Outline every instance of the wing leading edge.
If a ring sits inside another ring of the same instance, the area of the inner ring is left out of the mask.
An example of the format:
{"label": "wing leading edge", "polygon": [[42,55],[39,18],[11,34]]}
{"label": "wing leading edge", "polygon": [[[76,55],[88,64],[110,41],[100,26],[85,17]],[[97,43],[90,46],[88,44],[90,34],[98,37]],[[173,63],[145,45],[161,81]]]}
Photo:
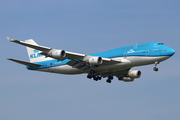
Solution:
{"label": "wing leading edge", "polygon": [[30,43],[17,40],[15,40],[12,38],[8,36],[5,37],[11,42],[15,42],[15,43],[23,45],[28,47],[42,51],[51,50],[51,48],[38,45],[35,45]]}

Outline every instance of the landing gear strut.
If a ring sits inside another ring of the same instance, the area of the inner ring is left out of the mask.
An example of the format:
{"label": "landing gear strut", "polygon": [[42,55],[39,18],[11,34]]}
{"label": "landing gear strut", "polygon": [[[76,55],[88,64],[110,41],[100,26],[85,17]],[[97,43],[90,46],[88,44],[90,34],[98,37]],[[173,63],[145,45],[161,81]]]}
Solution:
{"label": "landing gear strut", "polygon": [[91,70],[87,76],[87,78],[92,79],[90,78],[94,78],[95,71],[93,70]]}
{"label": "landing gear strut", "polygon": [[154,71],[158,71],[158,67],[156,66],[160,63],[159,62],[155,62],[155,67],[153,69]]}

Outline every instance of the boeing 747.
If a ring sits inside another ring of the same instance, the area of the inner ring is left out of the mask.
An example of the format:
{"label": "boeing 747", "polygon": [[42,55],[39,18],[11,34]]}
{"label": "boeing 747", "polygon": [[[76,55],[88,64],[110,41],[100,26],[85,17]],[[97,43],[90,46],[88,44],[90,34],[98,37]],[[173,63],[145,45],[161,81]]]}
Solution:
{"label": "boeing 747", "polygon": [[6,38],[11,42],[12,42],[26,46],[30,62],[9,58],[9,60],[16,62],[20,64],[26,65],[28,70],[32,70],[39,71],[55,73],[71,75],[76,74],[87,74],[87,78],[97,81],[107,77],[107,82],[110,83],[115,75],[120,81],[129,82],[133,81],[137,78],[141,78],[141,71],[137,70],[131,70],[131,68],[138,66],[142,66],[151,64],[155,64],[154,71],[158,71],[157,65],[161,62],[169,58],[175,54],[175,50],[165,45],[161,42],[155,42],[128,46],[115,49],[104,52],[92,54],[82,54],[56,49],[51,48],[38,45],[33,39],[23,41],[15,40],[8,36]]}

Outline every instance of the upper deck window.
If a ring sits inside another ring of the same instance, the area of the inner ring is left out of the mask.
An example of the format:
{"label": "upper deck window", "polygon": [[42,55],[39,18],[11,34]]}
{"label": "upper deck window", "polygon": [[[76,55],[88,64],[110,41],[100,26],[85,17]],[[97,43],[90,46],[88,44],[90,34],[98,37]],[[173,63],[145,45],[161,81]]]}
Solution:
{"label": "upper deck window", "polygon": [[164,43],[158,43],[158,45],[164,45]]}
{"label": "upper deck window", "polygon": [[141,46],[136,46],[139,47],[144,47],[149,45],[139,45]]}

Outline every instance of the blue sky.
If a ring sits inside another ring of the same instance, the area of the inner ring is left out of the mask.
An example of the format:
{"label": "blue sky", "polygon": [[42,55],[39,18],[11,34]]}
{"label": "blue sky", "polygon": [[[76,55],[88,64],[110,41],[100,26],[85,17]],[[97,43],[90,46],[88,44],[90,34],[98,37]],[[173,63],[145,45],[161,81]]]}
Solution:
{"label": "blue sky", "polygon": [[[18,120],[22,119],[31,120],[47,120],[52,119],[79,120],[83,119],[88,120],[96,119],[95,120],[123,119],[130,120],[134,119],[141,120],[167,120],[171,119],[175,120],[179,120],[180,108],[180,81],[179,66],[180,56],[179,52],[180,28],[180,1],[178,0],[103,0],[40,0],[33,0],[29,1],[19,0],[0,0],[0,30],[1,48],[0,52],[1,56],[0,60],[1,64],[0,72],[1,76],[0,81],[0,120]],[[34,39],[38,44],[49,47],[85,54],[100,52],[124,46],[149,42],[164,42],[166,45],[175,49],[176,53],[173,57],[159,64],[159,71],[154,73],[153,69],[154,65],[145,66],[133,68],[142,72],[142,77],[130,83],[121,82],[115,78],[111,84],[107,84],[104,79],[97,82],[87,79],[85,75],[74,75],[70,76],[66,75],[28,71],[25,66],[19,65],[5,59],[7,58],[14,58],[29,61],[25,47],[9,42],[4,37],[8,35],[19,40]]]}

